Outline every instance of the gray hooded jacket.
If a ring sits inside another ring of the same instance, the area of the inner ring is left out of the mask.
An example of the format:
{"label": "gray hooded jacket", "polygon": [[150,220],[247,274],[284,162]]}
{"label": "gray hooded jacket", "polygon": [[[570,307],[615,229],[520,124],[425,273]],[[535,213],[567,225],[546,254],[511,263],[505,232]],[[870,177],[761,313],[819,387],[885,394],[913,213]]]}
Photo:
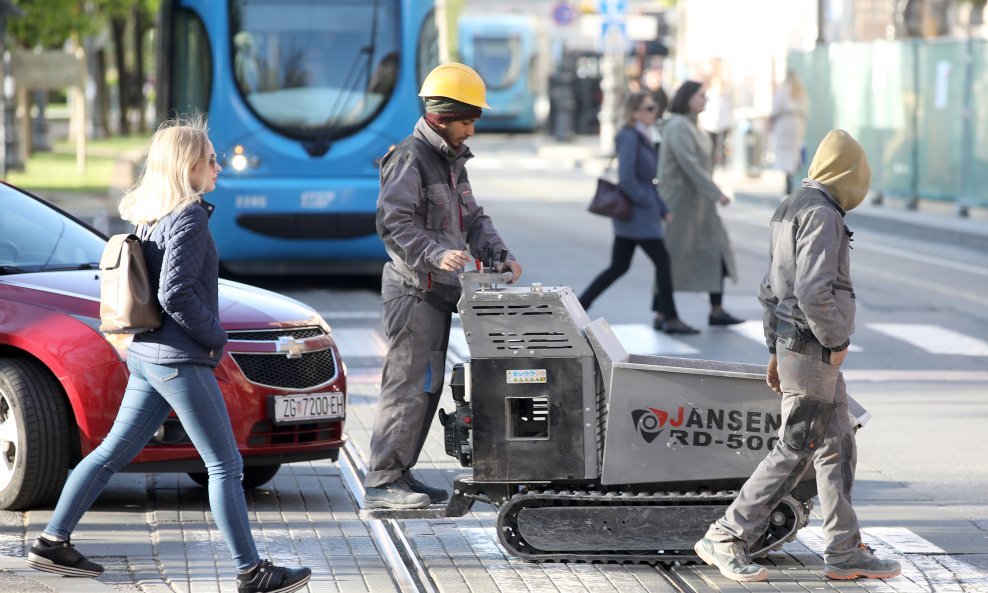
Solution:
{"label": "gray hooded jacket", "polygon": [[844,214],[863,200],[870,184],[870,170],[863,148],[844,130],[833,130],[823,139],[810,167],[809,176],[797,190],[781,204],[772,217],[769,269],[760,286],[759,299],[763,306],[764,333],[769,350],[774,353],[778,337],[817,342],[834,351],[846,349],[854,330],[855,296],[850,276],[850,242],[852,234],[844,224]]}

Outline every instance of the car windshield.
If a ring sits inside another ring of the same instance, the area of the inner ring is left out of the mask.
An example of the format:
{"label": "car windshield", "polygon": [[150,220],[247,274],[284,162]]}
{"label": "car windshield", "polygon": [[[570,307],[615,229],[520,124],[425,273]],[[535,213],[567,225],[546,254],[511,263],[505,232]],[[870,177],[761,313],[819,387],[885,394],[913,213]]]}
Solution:
{"label": "car windshield", "polygon": [[398,73],[400,35],[397,0],[231,0],[231,30],[234,61],[234,73],[239,91],[254,112],[271,127],[288,136],[301,139],[336,138],[351,134],[368,123],[392,95]]}
{"label": "car windshield", "polygon": [[475,37],[475,67],[487,86],[495,89],[508,87],[517,79],[521,66],[521,54],[520,39],[516,36],[508,37]]}
{"label": "car windshield", "polygon": [[46,203],[5,185],[0,185],[0,275],[4,274],[71,269],[97,268],[106,241],[90,229],[54,209]]}

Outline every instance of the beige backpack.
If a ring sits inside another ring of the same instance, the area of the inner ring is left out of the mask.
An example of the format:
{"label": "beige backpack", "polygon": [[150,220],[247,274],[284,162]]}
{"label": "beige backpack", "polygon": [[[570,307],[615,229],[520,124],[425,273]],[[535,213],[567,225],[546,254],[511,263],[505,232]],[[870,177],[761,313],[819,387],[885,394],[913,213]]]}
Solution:
{"label": "beige backpack", "polygon": [[159,328],[162,322],[160,306],[150,287],[149,275],[141,247],[141,240],[136,234],[119,234],[111,237],[105,248],[99,264],[101,272],[100,289],[100,332],[115,334],[136,334]]}

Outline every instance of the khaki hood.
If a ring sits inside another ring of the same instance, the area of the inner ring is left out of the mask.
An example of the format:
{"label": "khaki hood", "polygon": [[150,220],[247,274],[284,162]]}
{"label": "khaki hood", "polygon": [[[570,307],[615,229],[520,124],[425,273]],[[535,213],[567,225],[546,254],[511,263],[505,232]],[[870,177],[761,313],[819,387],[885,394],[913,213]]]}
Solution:
{"label": "khaki hood", "polygon": [[863,148],[847,131],[836,129],[829,132],[820,143],[808,170],[808,177],[826,186],[840,206],[847,212],[862,203],[870,187],[871,171]]}

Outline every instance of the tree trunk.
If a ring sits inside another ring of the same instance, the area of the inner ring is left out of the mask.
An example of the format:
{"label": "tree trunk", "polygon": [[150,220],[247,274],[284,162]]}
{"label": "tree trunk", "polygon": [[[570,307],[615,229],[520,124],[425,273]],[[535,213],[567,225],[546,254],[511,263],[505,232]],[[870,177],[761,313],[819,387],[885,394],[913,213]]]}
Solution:
{"label": "tree trunk", "polygon": [[110,99],[106,73],[108,64],[105,46],[96,51],[97,68],[96,69],[97,74],[95,82],[97,90],[97,104],[94,106],[98,113],[96,121],[102,130],[102,134],[98,137],[106,137],[110,135]]}
{"label": "tree trunk", "polygon": [[135,3],[133,10],[134,25],[133,30],[133,36],[135,63],[134,76],[132,87],[132,104],[138,112],[139,129],[142,133],[147,131],[146,106],[146,98],[144,94],[145,75],[144,66],[144,40],[147,29],[147,19],[141,3]]}
{"label": "tree trunk", "polygon": [[130,90],[130,77],[126,67],[125,52],[125,40],[126,21],[121,18],[112,18],[111,23],[111,30],[113,41],[116,67],[118,72],[119,124],[119,133],[127,136],[130,132],[128,113]]}

